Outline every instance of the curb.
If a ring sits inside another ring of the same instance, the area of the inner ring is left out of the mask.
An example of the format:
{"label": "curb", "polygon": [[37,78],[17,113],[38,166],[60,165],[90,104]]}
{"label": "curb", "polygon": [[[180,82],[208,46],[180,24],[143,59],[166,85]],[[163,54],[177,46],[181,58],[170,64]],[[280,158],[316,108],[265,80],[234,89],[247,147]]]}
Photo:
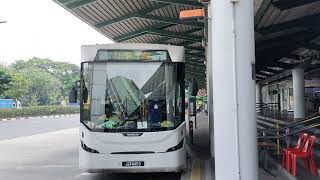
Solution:
{"label": "curb", "polygon": [[22,117],[12,118],[0,119],[0,121],[11,121],[20,120],[34,118],[43,118],[58,117],[63,117],[68,116],[77,115],[78,113],[74,114],[67,114],[55,115],[39,116]]}

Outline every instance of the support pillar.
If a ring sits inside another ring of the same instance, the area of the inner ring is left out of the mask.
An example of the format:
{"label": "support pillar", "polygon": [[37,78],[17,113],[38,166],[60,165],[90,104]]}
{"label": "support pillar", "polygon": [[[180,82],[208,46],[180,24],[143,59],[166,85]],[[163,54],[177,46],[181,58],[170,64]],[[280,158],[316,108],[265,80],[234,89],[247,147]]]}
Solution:
{"label": "support pillar", "polygon": [[261,86],[260,84],[256,84],[256,103],[262,103]]}
{"label": "support pillar", "polygon": [[214,115],[214,126],[215,180],[258,180],[257,151],[256,117],[255,106],[255,81],[253,78],[253,70],[252,65],[255,61],[254,48],[254,25],[253,0],[218,0],[213,2],[212,15],[214,20],[212,23],[212,54],[213,58],[212,73],[213,83],[212,87],[213,91]]}
{"label": "support pillar", "polygon": [[208,41],[206,49],[207,65],[206,64],[207,70],[207,86],[208,114],[209,124],[210,142],[210,151],[211,157],[214,157],[214,125],[213,106],[213,102],[212,77],[212,43],[211,39],[212,35],[212,28],[211,11],[212,3],[208,4],[208,25],[207,27],[208,31],[207,38],[208,36]]}
{"label": "support pillar", "polygon": [[292,70],[293,86],[294,106],[294,118],[297,119],[305,118],[305,87],[304,74],[304,70],[302,69],[294,69]]}

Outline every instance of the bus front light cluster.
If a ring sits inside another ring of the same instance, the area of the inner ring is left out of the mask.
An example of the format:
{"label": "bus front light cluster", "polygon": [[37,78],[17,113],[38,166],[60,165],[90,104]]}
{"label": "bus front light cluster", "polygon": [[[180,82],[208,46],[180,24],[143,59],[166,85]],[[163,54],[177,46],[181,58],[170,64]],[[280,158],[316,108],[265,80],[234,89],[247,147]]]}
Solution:
{"label": "bus front light cluster", "polygon": [[173,147],[169,148],[166,152],[170,152],[178,150],[182,148],[184,143],[184,140],[182,139],[179,144]]}
{"label": "bus front light cluster", "polygon": [[98,151],[93,149],[89,147],[82,141],[81,142],[81,147],[86,151],[92,153],[100,153]]}

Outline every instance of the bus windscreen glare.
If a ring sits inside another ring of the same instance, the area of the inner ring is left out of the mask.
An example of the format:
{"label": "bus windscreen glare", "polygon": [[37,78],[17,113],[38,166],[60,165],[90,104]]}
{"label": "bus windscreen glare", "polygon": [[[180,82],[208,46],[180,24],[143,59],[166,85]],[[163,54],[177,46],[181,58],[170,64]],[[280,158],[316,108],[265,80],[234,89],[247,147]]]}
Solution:
{"label": "bus windscreen glare", "polygon": [[181,124],[184,120],[182,108],[183,79],[177,78],[177,73],[182,71],[181,64],[173,63],[151,62],[147,63],[135,62],[88,62],[82,64],[82,87],[91,90],[88,94],[91,107],[87,107],[83,106],[83,112],[82,121],[93,131],[119,132],[146,131],[160,131],[173,129]]}

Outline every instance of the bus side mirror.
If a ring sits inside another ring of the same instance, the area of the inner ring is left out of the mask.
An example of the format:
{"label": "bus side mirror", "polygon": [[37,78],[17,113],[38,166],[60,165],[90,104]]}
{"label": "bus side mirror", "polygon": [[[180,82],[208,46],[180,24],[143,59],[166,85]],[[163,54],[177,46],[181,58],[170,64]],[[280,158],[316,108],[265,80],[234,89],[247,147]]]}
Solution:
{"label": "bus side mirror", "polygon": [[73,87],[71,91],[69,93],[69,103],[77,103],[77,91],[76,87]]}
{"label": "bus side mirror", "polygon": [[88,99],[88,89],[85,87],[83,90],[83,103],[87,103]]}

